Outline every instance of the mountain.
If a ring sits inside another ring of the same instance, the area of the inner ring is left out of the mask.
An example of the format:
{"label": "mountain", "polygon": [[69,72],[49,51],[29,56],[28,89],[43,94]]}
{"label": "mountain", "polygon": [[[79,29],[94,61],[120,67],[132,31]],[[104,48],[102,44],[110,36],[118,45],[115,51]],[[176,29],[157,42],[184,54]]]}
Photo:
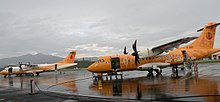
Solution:
{"label": "mountain", "polygon": [[47,55],[40,53],[34,55],[30,54],[29,54],[21,56],[8,58],[0,59],[0,68],[4,68],[3,67],[8,65],[11,64],[18,64],[19,62],[26,63],[30,62],[32,64],[41,64],[52,63],[57,62],[63,59],[62,57],[53,56],[51,55]]}
{"label": "mountain", "polygon": [[77,58],[74,60],[81,61],[92,61],[93,62],[98,60],[98,57],[85,57],[81,58]]}

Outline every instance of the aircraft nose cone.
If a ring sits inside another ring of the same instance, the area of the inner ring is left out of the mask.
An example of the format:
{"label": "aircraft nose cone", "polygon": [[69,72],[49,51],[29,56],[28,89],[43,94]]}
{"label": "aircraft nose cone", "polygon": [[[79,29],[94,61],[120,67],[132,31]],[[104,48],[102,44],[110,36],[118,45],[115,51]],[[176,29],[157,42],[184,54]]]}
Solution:
{"label": "aircraft nose cone", "polygon": [[87,69],[88,71],[93,72],[95,71],[95,65],[94,64],[90,65]]}

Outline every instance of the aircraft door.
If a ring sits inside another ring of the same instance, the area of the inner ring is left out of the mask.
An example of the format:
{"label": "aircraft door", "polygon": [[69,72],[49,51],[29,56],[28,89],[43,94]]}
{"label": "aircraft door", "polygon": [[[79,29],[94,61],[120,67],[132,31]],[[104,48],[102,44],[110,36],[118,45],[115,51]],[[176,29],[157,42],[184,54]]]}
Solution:
{"label": "aircraft door", "polygon": [[183,57],[183,61],[186,62],[187,62],[188,56],[185,50],[182,51]]}
{"label": "aircraft door", "polygon": [[120,67],[120,61],[119,57],[115,58],[111,58],[111,66],[113,70],[119,69]]}

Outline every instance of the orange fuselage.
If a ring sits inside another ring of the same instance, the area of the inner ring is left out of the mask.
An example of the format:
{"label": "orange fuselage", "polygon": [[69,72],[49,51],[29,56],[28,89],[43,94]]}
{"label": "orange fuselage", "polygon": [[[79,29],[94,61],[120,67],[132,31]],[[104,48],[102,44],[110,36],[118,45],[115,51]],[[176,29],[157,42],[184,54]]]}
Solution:
{"label": "orange fuselage", "polygon": [[154,56],[146,57],[139,59],[139,62],[141,63],[135,64],[135,58],[134,56],[130,54],[126,54],[110,56],[104,56],[99,58],[97,62],[94,63],[87,68],[88,71],[95,73],[105,73],[117,71],[122,71],[137,70],[139,66],[146,65],[153,67],[153,65],[159,65],[158,67],[160,67],[160,65],[167,66],[172,65],[178,65],[183,63],[184,56],[182,52],[183,51],[185,51],[187,53],[188,57],[197,60],[195,59],[200,59],[205,57],[209,55],[220,51],[220,49],[213,49],[215,37],[216,28],[220,23],[210,22],[212,23],[208,23],[202,30],[202,32],[200,35],[193,43],[186,46],[181,47],[168,52],[166,55],[158,55]]}
{"label": "orange fuselage", "polygon": [[138,66],[139,66],[150,63],[168,63],[171,65],[178,65],[183,63],[183,55],[181,51],[183,50],[187,51],[189,57],[193,58],[194,59],[200,59],[209,55],[212,53],[214,53],[220,51],[220,50],[216,49],[196,49],[190,48],[186,49],[182,48],[180,48],[169,52],[168,54],[164,55],[148,57],[139,59],[140,63],[140,64],[135,65],[135,60],[134,56],[130,55],[126,55],[122,54],[123,55],[108,56],[104,56],[99,58],[98,61],[89,66],[87,69],[92,72],[99,73],[104,73],[113,71],[112,67],[111,58],[119,58],[120,60],[120,69],[117,70],[121,71],[126,71],[133,70],[137,70]]}

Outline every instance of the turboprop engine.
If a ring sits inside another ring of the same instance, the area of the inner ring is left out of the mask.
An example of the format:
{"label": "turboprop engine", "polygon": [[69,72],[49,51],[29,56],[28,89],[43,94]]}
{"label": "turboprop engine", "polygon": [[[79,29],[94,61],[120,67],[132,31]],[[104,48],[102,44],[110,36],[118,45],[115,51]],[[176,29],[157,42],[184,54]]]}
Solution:
{"label": "turboprop engine", "polygon": [[142,58],[154,56],[162,53],[160,52],[162,51],[153,51],[152,49],[148,49],[147,47],[147,50],[141,51],[139,53],[139,58]]}

